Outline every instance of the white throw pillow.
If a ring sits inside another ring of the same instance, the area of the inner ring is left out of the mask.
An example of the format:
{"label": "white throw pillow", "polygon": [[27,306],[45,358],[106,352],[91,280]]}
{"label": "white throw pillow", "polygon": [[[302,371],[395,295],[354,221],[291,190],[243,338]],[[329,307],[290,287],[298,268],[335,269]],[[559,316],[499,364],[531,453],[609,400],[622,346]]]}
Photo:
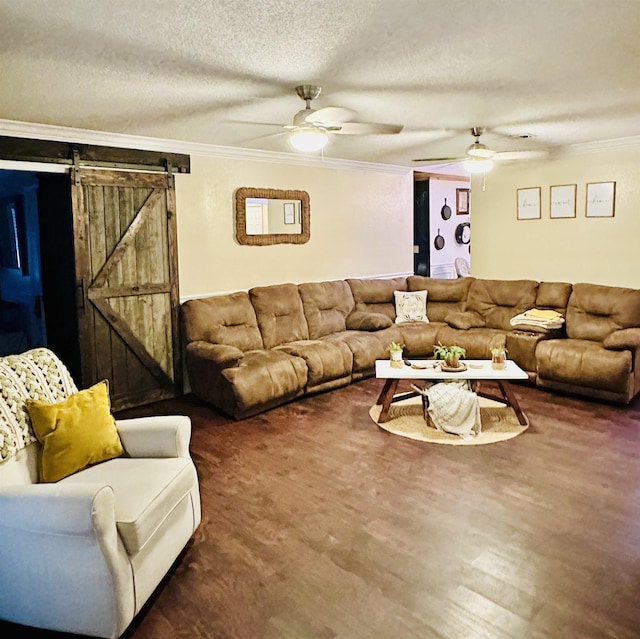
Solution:
{"label": "white throw pillow", "polygon": [[427,290],[409,292],[405,291],[394,291],[396,316],[395,323],[415,322],[429,323],[426,310],[427,294]]}

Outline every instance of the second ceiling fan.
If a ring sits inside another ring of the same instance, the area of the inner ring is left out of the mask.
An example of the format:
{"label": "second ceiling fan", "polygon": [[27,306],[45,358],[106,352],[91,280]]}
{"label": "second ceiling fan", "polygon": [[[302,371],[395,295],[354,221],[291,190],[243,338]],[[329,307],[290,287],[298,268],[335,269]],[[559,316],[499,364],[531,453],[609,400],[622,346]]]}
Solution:
{"label": "second ceiling fan", "polygon": [[429,158],[413,159],[414,162],[426,164],[446,164],[464,162],[466,168],[472,173],[480,173],[488,171],[492,166],[493,161],[528,160],[546,158],[549,152],[545,150],[525,150],[497,152],[479,141],[484,132],[484,127],[472,127],[470,131],[475,140],[466,150],[466,155],[461,157],[433,158]]}

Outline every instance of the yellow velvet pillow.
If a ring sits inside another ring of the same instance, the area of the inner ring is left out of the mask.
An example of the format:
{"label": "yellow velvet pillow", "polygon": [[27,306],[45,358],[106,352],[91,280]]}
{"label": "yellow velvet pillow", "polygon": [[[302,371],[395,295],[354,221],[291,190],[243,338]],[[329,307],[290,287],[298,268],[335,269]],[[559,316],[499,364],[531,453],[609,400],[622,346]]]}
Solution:
{"label": "yellow velvet pillow", "polygon": [[26,404],[35,434],[42,445],[40,464],[40,482],[55,482],[88,466],[120,456],[124,451],[110,409],[108,381],[104,380],[85,390],[77,392],[61,402],[52,404],[42,400],[27,400]]}

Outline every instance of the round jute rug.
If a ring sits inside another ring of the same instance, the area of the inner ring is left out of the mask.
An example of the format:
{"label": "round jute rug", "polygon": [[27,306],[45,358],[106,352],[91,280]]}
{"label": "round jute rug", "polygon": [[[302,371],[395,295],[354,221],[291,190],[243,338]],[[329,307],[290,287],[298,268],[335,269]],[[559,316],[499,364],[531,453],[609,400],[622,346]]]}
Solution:
{"label": "round jute rug", "polygon": [[464,439],[459,436],[439,431],[433,427],[427,425],[423,417],[422,407],[420,398],[412,398],[392,404],[390,408],[390,420],[381,424],[377,422],[381,409],[380,405],[371,406],[369,413],[373,421],[381,428],[391,433],[412,439],[432,443],[461,446],[489,444],[513,438],[525,431],[529,427],[519,423],[512,408],[479,397],[482,426],[482,432],[472,438]]}

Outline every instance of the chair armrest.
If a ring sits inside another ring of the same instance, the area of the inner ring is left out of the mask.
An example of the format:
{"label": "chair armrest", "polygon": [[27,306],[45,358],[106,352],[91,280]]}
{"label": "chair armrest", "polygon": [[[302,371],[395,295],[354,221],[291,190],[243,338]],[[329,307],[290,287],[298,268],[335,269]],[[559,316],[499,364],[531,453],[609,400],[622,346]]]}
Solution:
{"label": "chair armrest", "polygon": [[188,344],[186,348],[187,356],[203,360],[207,360],[222,368],[233,366],[237,366],[239,361],[243,358],[244,354],[239,348],[230,345],[220,344],[214,344],[204,341],[195,341]]}
{"label": "chair armrest", "polygon": [[0,491],[0,528],[3,532],[3,539],[8,530],[27,532],[31,534],[73,536],[89,535],[100,529],[104,531],[110,529],[116,535],[114,497],[112,488],[106,485],[88,484],[54,484],[33,484],[2,487]]}
{"label": "chair armrest", "polygon": [[603,343],[604,348],[611,350],[630,350],[635,351],[640,348],[640,328],[628,328],[615,331],[604,339]]}
{"label": "chair armrest", "polygon": [[113,489],[109,486],[94,484],[65,484],[63,480],[59,483],[0,487],[0,605],[0,618],[22,624],[68,631],[76,634],[107,637],[120,636],[135,613],[135,598],[131,565],[116,527]]}
{"label": "chair armrest", "polygon": [[132,458],[153,458],[190,457],[189,448],[191,433],[191,422],[189,417],[180,415],[165,415],[116,420],[116,426],[126,453]]}

